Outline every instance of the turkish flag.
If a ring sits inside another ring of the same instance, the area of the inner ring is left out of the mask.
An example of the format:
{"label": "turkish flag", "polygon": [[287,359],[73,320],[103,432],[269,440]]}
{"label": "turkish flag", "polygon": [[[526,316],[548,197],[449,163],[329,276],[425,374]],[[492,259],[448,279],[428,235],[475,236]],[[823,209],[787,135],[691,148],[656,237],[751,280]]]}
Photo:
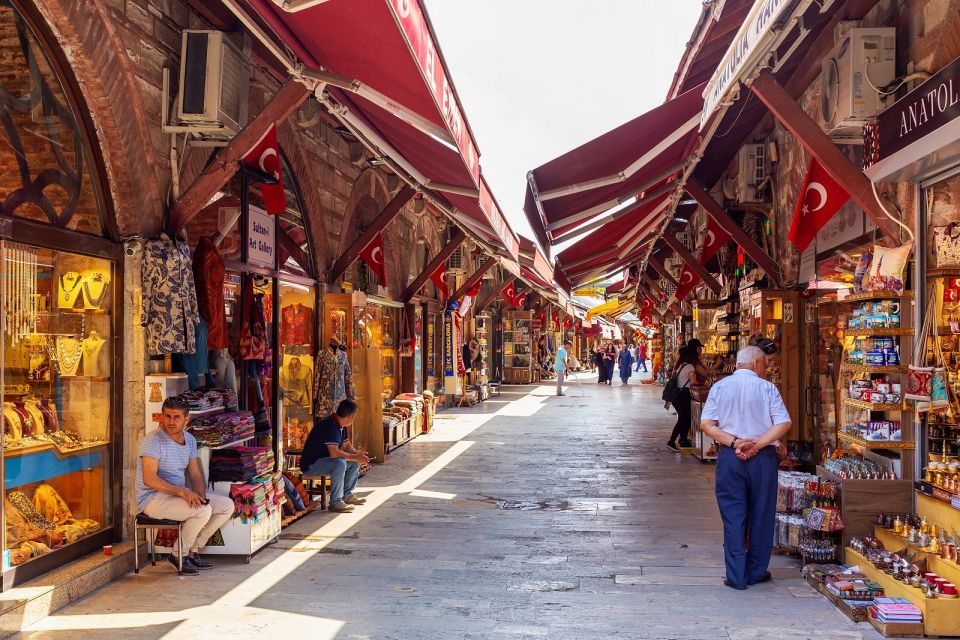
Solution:
{"label": "turkish flag", "polygon": [[566,330],[570,329],[572,322],[571,318],[566,318],[563,323],[563,328]]}
{"label": "turkish flag", "polygon": [[814,158],[806,175],[788,236],[789,240],[794,243],[799,251],[803,252],[815,238],[816,234],[837,212],[851,198],[845,189],[831,177],[818,161]]}
{"label": "turkish flag", "polygon": [[378,281],[380,285],[386,286],[385,261],[382,238],[379,232],[376,236],[359,255],[366,264],[378,277]]}
{"label": "turkish flag", "polygon": [[522,308],[525,304],[527,297],[527,292],[523,292],[515,296],[513,304],[514,308]]}
{"label": "turkish flag", "polygon": [[696,286],[702,279],[688,264],[684,263],[676,291],[673,295],[673,299],[679,301],[683,301],[686,297]]}
{"label": "turkish flag", "polygon": [[440,264],[433,274],[430,275],[430,279],[435,285],[440,292],[442,292],[444,299],[449,298],[450,293],[445,278],[445,268],[443,264]]}
{"label": "turkish flag", "polygon": [[512,306],[516,307],[516,295],[515,284],[514,282],[510,282],[503,291],[502,295],[507,302]]}
{"label": "turkish flag", "polygon": [[242,159],[244,165],[276,179],[276,184],[261,184],[260,188],[267,213],[273,215],[283,212],[287,206],[284,187],[282,181],[281,163],[279,154],[276,129],[272,124],[266,133]]}
{"label": "turkish flag", "polygon": [[701,265],[705,265],[723,246],[732,237],[717,221],[710,217],[708,223],[703,245],[700,248],[699,261]]}

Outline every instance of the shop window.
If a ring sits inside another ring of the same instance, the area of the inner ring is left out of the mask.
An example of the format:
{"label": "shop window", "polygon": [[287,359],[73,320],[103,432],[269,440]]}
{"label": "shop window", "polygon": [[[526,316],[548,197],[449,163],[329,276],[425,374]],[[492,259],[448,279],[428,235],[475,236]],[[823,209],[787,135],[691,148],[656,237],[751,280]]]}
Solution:
{"label": "shop window", "polygon": [[104,233],[101,211],[93,185],[83,137],[61,82],[26,22],[8,0],[0,0],[0,59],[3,69],[0,79],[0,208],[0,215],[17,217],[66,229],[97,235]]}
{"label": "shop window", "polygon": [[112,386],[112,263],[106,260],[8,242],[0,248],[3,258],[3,409],[4,515],[5,529],[3,570],[29,563],[111,526],[110,435]]}
{"label": "shop window", "polygon": [[314,288],[295,283],[281,282],[279,286],[280,298],[280,328],[281,368],[279,373],[281,422],[285,449],[301,449],[313,424],[313,385],[316,324]]}

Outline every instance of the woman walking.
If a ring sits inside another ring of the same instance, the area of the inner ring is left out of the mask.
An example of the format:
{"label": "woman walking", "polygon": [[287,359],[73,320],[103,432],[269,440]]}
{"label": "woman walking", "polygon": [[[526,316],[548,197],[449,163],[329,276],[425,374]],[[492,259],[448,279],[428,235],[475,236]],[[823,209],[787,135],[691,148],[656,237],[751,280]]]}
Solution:
{"label": "woman walking", "polygon": [[690,386],[694,381],[696,373],[696,363],[698,359],[695,349],[685,346],[680,349],[675,367],[678,390],[677,394],[671,402],[677,413],[677,421],[666,447],[678,453],[681,447],[690,447],[689,432],[691,425],[691,405]]}
{"label": "woman walking", "polygon": [[620,351],[618,358],[619,373],[621,380],[624,385],[628,384],[628,381],[632,374],[633,355],[631,348],[625,348]]}
{"label": "woman walking", "polygon": [[615,363],[617,358],[617,348],[611,340],[604,348],[604,381],[607,385],[611,385]]}

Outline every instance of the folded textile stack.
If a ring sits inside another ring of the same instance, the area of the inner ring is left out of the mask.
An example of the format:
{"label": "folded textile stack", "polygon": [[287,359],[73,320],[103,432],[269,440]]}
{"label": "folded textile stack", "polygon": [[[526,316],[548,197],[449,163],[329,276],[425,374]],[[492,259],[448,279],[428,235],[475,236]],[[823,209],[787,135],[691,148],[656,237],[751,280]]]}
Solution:
{"label": "folded textile stack", "polygon": [[225,407],[229,409],[236,408],[238,404],[236,391],[229,388],[209,388],[211,389],[189,390],[176,397],[188,406],[190,411],[204,411],[217,408]]}
{"label": "folded textile stack", "polygon": [[878,621],[882,623],[922,623],[922,614],[921,610],[905,598],[876,598],[873,605],[870,609],[871,615]]}
{"label": "folded textile stack", "polygon": [[237,411],[204,416],[196,416],[190,419],[188,429],[202,446],[215,447],[254,437],[255,422],[252,412],[246,411]]}
{"label": "folded textile stack", "polygon": [[272,473],[275,467],[274,454],[270,447],[246,447],[241,446],[215,450],[211,453],[210,468],[210,481],[247,482],[258,476],[268,473]]}
{"label": "folded textile stack", "polygon": [[234,503],[235,507],[234,518],[239,517],[244,524],[252,519],[255,523],[266,512],[267,500],[264,484],[260,483],[233,484],[230,491],[230,496]]}

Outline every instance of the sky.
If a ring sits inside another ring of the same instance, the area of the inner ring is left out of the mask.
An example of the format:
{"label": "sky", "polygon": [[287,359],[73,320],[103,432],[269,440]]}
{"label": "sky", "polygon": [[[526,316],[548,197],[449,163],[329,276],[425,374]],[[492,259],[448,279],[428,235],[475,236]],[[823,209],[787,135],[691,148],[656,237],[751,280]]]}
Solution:
{"label": "sky", "polygon": [[512,227],[520,234],[533,238],[522,209],[527,172],[662,103],[703,6],[700,0],[424,0],[442,52],[481,153],[481,168]]}

